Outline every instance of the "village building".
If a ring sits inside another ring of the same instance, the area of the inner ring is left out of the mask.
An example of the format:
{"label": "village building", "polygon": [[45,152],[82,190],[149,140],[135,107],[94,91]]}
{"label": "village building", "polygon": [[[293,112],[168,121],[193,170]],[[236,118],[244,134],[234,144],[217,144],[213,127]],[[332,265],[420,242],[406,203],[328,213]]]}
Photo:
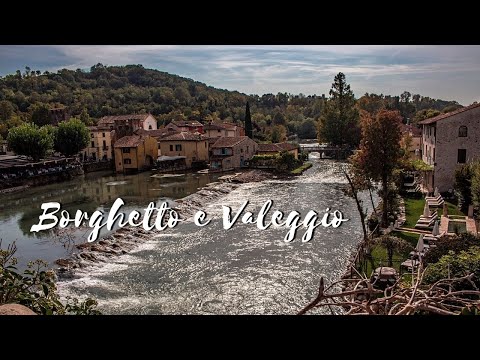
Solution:
{"label": "village building", "polygon": [[190,121],[173,121],[171,122],[167,125],[165,127],[168,131],[175,132],[190,132],[195,133],[197,132],[201,134],[204,132],[204,125],[201,123],[197,121],[193,120],[188,120]]}
{"label": "village building", "polygon": [[251,159],[255,154],[257,152],[258,144],[247,136],[240,136],[238,137],[221,137],[212,145],[210,163],[210,169],[213,170],[225,171],[240,168],[246,166],[245,162]]}
{"label": "village building", "polygon": [[61,107],[51,108],[49,110],[50,123],[53,125],[58,125],[59,122],[66,121],[70,119],[70,116],[65,106],[59,106]]}
{"label": "village building", "polygon": [[158,145],[157,140],[150,136],[132,135],[130,136],[125,136],[117,140],[114,145],[115,153],[115,163],[116,171],[126,173],[144,170],[152,167],[157,157],[158,149]]}
{"label": "village building", "polygon": [[157,130],[157,120],[150,114],[130,114],[128,115],[105,116],[99,120],[97,126],[102,126],[109,127],[110,129],[115,131],[112,138],[112,146],[116,140],[121,138],[125,136],[133,135],[135,131],[140,129],[149,130]]}
{"label": "village building", "polygon": [[245,136],[245,129],[241,126],[236,124],[228,123],[215,123],[211,122],[211,123],[204,125],[203,130],[204,128],[204,133],[207,137],[211,138],[228,137],[236,137]]}
{"label": "village building", "polygon": [[185,164],[186,168],[197,168],[206,166],[209,158],[207,138],[203,134],[184,131],[161,138],[160,143],[161,156],[176,157],[185,156]]}
{"label": "village building", "polygon": [[112,146],[112,140],[114,132],[109,126],[92,126],[88,127],[89,133],[89,144],[81,153],[83,161],[96,161],[100,160],[104,161],[113,159],[114,152]]}
{"label": "village building", "polygon": [[259,155],[277,155],[284,151],[286,151],[293,154],[296,160],[297,159],[298,159],[299,150],[299,146],[297,145],[286,142],[281,142],[283,143],[260,144],[258,144],[258,148],[257,153]]}
{"label": "village building", "polygon": [[480,104],[474,104],[469,106],[425,120],[418,122],[422,127],[422,161],[431,167],[431,169],[423,172],[423,186],[427,192],[433,192],[437,187],[440,192],[452,191],[455,180],[455,170],[461,165],[471,162],[480,156]]}

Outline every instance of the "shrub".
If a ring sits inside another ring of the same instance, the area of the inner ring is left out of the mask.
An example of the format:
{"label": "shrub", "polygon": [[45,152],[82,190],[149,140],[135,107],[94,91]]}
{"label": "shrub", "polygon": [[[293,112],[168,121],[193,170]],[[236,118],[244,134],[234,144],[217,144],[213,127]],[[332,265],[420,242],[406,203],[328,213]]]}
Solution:
{"label": "shrub", "polygon": [[424,258],[424,262],[428,264],[435,263],[439,261],[441,257],[450,253],[450,252],[457,253],[464,250],[468,250],[472,246],[480,244],[480,239],[476,236],[472,234],[468,233],[464,233],[459,235],[453,236],[444,236],[439,239],[436,243],[436,247],[431,248],[426,254]]}
{"label": "shrub", "polygon": [[16,265],[17,261],[14,255],[16,251],[15,244],[9,245],[6,251],[2,249],[0,240],[0,305],[14,303],[23,305],[29,308],[37,314],[46,315],[63,315],[67,314],[80,315],[95,315],[101,313],[95,309],[98,303],[94,300],[89,298],[82,302],[77,299],[67,298],[67,302],[64,306],[60,300],[55,283],[55,273],[51,270],[45,270],[47,264],[41,260],[37,260],[28,264],[28,269],[21,274],[17,272]]}

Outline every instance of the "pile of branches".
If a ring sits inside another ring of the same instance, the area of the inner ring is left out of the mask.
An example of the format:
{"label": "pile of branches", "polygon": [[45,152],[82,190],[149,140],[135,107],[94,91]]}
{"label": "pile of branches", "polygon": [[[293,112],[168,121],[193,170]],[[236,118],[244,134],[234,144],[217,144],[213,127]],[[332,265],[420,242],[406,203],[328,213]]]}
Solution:
{"label": "pile of branches", "polygon": [[[422,280],[425,270],[420,266],[411,286],[401,286],[401,276],[395,284],[382,290],[376,288],[376,284],[353,269],[359,278],[344,279],[334,282],[325,288],[323,276],[321,280],[317,297],[300,311],[299,316],[317,308],[329,308],[332,314],[342,313],[349,315],[401,315],[424,314],[452,315],[465,314],[480,314],[480,291],[472,280],[475,274],[469,274],[462,277],[449,279],[442,279],[430,285],[422,285]],[[457,290],[459,284],[469,284],[469,290]]]}

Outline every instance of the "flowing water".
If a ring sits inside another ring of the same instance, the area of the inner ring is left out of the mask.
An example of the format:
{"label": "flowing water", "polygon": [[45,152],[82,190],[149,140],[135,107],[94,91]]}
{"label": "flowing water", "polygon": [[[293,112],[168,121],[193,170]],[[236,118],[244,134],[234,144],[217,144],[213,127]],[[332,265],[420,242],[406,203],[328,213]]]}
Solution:
{"label": "flowing water", "polygon": [[[341,171],[342,164],[327,160],[320,160],[312,154],[313,167],[300,176],[290,180],[274,180],[244,184],[224,196],[206,203],[203,208],[212,220],[206,227],[198,227],[191,221],[183,222],[173,229],[154,234],[150,239],[128,254],[110,258],[109,263],[101,263],[78,271],[76,279],[59,282],[61,296],[92,297],[98,299],[100,311],[110,314],[294,314],[314,297],[321,275],[328,282],[337,279],[345,269],[347,260],[362,236],[360,221],[354,201],[343,193],[346,183]],[[304,230],[299,230],[295,240],[288,243],[283,240],[288,229],[281,227],[271,227],[266,230],[260,230],[253,224],[242,224],[239,220],[231,230],[224,230],[222,223],[222,205],[229,206],[235,213],[246,199],[250,202],[246,209],[257,215],[260,208],[268,199],[274,201],[270,216],[274,210],[280,210],[286,214],[296,210],[304,217],[309,210],[316,210],[321,218],[327,209],[338,210],[349,220],[337,228],[318,226],[311,241],[304,243],[300,240]],[[364,207],[371,208],[368,199],[364,195]]]}

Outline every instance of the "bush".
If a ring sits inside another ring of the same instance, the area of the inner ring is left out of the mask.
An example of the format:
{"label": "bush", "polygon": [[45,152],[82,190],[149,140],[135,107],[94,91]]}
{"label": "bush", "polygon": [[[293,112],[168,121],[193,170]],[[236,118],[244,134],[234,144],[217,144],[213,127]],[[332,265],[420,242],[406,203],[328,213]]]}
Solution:
{"label": "bush", "polygon": [[451,250],[448,255],[442,256],[438,262],[430,265],[426,268],[423,279],[425,283],[431,284],[442,279],[461,277],[474,273],[473,284],[468,281],[464,281],[453,290],[470,289],[474,288],[474,284],[478,288],[480,285],[480,247],[474,246],[466,250],[464,250],[456,254]]}
{"label": "bush", "polygon": [[16,265],[17,261],[14,255],[16,251],[15,243],[9,246],[6,251],[2,249],[0,240],[0,305],[7,304],[20,304],[29,308],[37,314],[46,315],[63,315],[67,314],[80,315],[95,315],[101,313],[95,309],[98,303],[94,300],[89,298],[82,302],[77,299],[67,298],[67,304],[62,304],[59,298],[55,282],[55,273],[51,270],[45,270],[47,264],[41,260],[37,260],[28,264],[28,269],[21,274],[17,272]]}
{"label": "bush", "polygon": [[287,151],[282,151],[280,155],[277,160],[276,166],[276,170],[280,172],[289,172],[296,168],[300,164],[299,160],[295,159],[295,155]]}
{"label": "bush", "polygon": [[464,233],[459,235],[453,236],[444,236],[439,239],[436,243],[436,247],[430,248],[423,259],[425,263],[430,264],[438,262],[442,256],[446,255],[452,252],[455,254],[461,251],[466,250],[475,245],[480,245],[480,239],[476,236],[472,234],[468,233]]}

